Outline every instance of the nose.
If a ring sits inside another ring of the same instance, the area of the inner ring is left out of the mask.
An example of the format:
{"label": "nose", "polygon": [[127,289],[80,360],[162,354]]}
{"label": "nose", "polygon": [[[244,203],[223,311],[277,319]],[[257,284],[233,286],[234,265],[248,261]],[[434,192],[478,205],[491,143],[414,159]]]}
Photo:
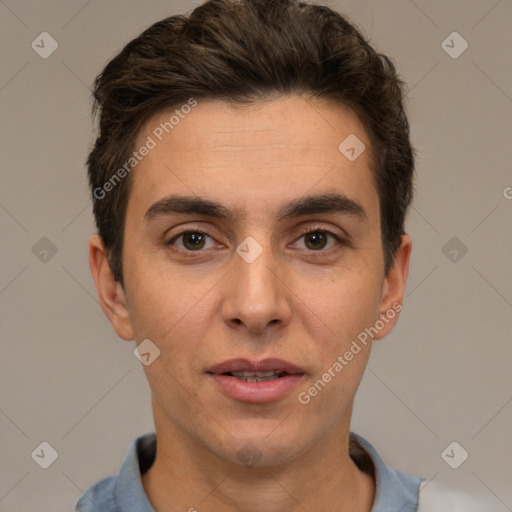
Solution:
{"label": "nose", "polygon": [[[275,330],[286,325],[290,322],[292,310],[291,301],[293,294],[285,272],[268,244],[255,259],[247,258],[242,251],[234,255],[232,272],[228,274],[225,299],[222,308],[223,319],[231,328],[244,329],[255,334],[262,334],[266,330]],[[254,246],[249,249],[255,250]]]}

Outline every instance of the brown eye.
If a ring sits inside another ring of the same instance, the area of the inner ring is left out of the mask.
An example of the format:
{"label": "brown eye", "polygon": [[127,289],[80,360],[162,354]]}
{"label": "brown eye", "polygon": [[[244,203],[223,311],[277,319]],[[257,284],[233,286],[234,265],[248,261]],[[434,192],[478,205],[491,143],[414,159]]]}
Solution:
{"label": "brown eye", "polygon": [[171,238],[165,245],[167,246],[174,245],[175,242],[181,238],[182,238],[181,247],[178,248],[189,252],[198,251],[205,248],[206,238],[212,238],[205,233],[198,231],[185,231],[178,234]]}
{"label": "brown eye", "polygon": [[191,232],[192,233],[185,233],[183,236],[183,245],[188,249],[194,250],[201,249],[204,245],[204,234]]}
{"label": "brown eye", "polygon": [[[310,228],[304,231],[299,239],[304,239],[304,245],[306,250],[314,252],[328,252],[337,245],[344,245],[343,239],[331,232],[327,230],[314,227],[315,228]],[[334,243],[331,247],[327,247],[329,238],[333,239]]]}
{"label": "brown eye", "polygon": [[310,249],[315,250],[322,249],[325,247],[327,240],[327,236],[325,232],[315,231],[317,232],[307,233],[304,237],[306,242],[306,246]]}

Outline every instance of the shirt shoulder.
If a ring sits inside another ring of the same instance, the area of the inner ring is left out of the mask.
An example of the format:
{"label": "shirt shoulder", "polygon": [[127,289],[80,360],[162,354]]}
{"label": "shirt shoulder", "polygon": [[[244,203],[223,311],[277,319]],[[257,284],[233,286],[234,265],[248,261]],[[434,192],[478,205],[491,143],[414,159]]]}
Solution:
{"label": "shirt shoulder", "polygon": [[118,512],[119,509],[115,501],[115,496],[114,491],[117,479],[117,475],[113,475],[100,480],[89,487],[76,503],[75,508],[75,512],[96,512],[99,510],[113,512]]}
{"label": "shirt shoulder", "polygon": [[[386,465],[374,447],[367,440],[351,431],[350,436],[350,454],[356,464],[363,471],[372,475],[376,485],[374,503],[371,512],[417,512],[419,489],[424,479],[400,471]],[[363,462],[366,457],[367,462]]]}
{"label": "shirt shoulder", "polygon": [[132,442],[128,448],[118,474],[101,479],[88,488],[75,505],[75,512],[155,512],[145,493],[142,483],[141,476],[154,462],[156,451],[156,436],[154,432],[139,437]]}

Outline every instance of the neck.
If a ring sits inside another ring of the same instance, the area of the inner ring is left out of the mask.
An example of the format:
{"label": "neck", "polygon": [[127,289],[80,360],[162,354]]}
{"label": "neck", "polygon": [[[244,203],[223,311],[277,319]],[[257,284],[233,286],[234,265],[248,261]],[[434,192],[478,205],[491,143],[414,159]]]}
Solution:
{"label": "neck", "polygon": [[370,512],[375,497],[375,484],[373,478],[360,470],[349,456],[349,423],[331,432],[327,438],[317,444],[308,452],[287,464],[246,466],[221,459],[203,446],[196,443],[173,425],[159,423],[155,417],[158,444],[155,461],[151,468],[142,476],[143,487],[156,512],[183,510],[205,512],[300,512],[306,510],[310,512]]}

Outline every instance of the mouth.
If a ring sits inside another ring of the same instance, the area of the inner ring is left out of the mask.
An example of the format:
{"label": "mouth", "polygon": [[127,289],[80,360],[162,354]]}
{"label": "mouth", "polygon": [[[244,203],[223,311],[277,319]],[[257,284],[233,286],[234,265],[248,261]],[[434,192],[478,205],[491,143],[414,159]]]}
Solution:
{"label": "mouth", "polygon": [[273,380],[286,376],[291,374],[284,371],[276,372],[277,371],[261,372],[241,371],[243,372],[227,372],[220,374],[223,375],[233,377],[237,379],[242,380],[246,382],[257,382]]}
{"label": "mouth", "polygon": [[225,361],[210,368],[207,373],[218,375],[223,375],[230,376],[244,380],[250,379],[267,380],[271,380],[281,378],[287,375],[297,375],[306,373],[300,368],[293,364],[283,360],[275,358],[268,358],[258,362],[245,359],[233,359]]}
{"label": "mouth", "polygon": [[303,380],[305,373],[301,368],[286,361],[273,358],[257,362],[244,359],[233,359],[214,366],[206,372],[224,394],[233,399],[244,402],[253,403],[267,403],[275,401],[289,393],[293,387],[297,386]]}

